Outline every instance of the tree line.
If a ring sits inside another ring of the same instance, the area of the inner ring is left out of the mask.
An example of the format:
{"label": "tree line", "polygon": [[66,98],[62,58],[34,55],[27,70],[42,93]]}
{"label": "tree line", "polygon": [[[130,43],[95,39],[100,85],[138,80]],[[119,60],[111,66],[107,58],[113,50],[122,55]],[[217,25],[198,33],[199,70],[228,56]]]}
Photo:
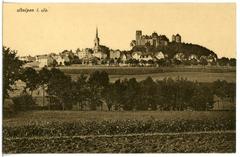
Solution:
{"label": "tree line", "polygon": [[44,68],[38,72],[31,68],[25,68],[22,79],[26,84],[26,89],[31,93],[36,89],[40,87],[47,92],[49,99],[50,97],[49,109],[54,109],[71,110],[73,106],[77,106],[79,110],[83,110],[87,108],[90,110],[97,110],[97,108],[102,109],[103,105],[107,105],[108,110],[125,110],[129,111],[134,110],[185,110],[189,109],[194,110],[210,110],[213,108],[214,100],[214,95],[215,95],[221,98],[231,98],[231,100],[235,100],[235,83],[227,83],[229,82],[219,80],[212,83],[203,83],[195,82],[182,78],[173,79],[168,77],[162,80],[154,81],[151,77],[147,77],[144,81],[137,81],[136,78],[118,80],[113,83],[110,82],[108,74],[104,71],[94,71],[88,76],[81,74],[77,80],[72,80],[70,76],[65,75],[61,70],[54,68],[50,69]]}

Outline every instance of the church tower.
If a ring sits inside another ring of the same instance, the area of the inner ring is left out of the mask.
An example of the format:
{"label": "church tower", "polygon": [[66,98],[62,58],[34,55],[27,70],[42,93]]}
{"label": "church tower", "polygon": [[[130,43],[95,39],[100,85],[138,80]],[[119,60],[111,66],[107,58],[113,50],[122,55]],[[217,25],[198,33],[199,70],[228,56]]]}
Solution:
{"label": "church tower", "polygon": [[94,51],[97,52],[99,51],[100,40],[98,36],[98,28],[96,28],[96,36],[94,40]]}

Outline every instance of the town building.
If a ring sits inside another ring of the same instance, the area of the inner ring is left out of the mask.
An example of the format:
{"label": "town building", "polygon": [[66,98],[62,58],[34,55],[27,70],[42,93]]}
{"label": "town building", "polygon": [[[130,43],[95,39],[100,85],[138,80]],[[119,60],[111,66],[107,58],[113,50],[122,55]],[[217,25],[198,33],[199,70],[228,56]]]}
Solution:
{"label": "town building", "polygon": [[161,52],[156,52],[154,56],[157,58],[155,59],[164,59],[164,55],[163,52],[159,51]]}
{"label": "town building", "polygon": [[111,59],[118,60],[116,59],[120,58],[121,53],[120,50],[110,50],[110,53],[109,58]]}
{"label": "town building", "polygon": [[27,56],[21,56],[20,55],[19,60],[26,62],[31,62],[36,61],[36,58],[29,55]]}
{"label": "town building", "polygon": [[178,60],[182,61],[186,59],[185,55],[182,53],[179,53],[175,54],[173,58]]}
{"label": "town building", "polygon": [[40,68],[45,67],[51,66],[53,64],[54,60],[51,56],[47,55],[40,55],[36,56],[36,61],[39,62],[39,66]]}
{"label": "town building", "polygon": [[188,57],[189,60],[196,59],[194,60],[199,60],[198,56],[194,54],[192,54]]}
{"label": "town building", "polygon": [[93,57],[93,53],[92,49],[88,48],[84,48],[86,49],[82,49],[81,51],[77,52],[77,57],[78,55],[79,59],[86,60],[84,59],[89,59]]}
{"label": "town building", "polygon": [[138,51],[137,52],[133,52],[132,54],[132,58],[138,60],[140,60],[142,53],[143,52]]}

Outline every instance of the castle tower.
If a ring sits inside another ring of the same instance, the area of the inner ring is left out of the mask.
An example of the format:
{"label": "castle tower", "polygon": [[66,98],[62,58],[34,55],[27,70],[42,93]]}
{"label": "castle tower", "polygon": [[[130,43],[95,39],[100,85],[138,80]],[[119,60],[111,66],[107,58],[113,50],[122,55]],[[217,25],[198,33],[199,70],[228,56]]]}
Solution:
{"label": "castle tower", "polygon": [[94,40],[94,51],[97,52],[98,52],[100,43],[100,40],[98,36],[98,28],[96,28],[96,36]]}
{"label": "castle tower", "polygon": [[176,36],[174,35],[172,35],[172,42],[176,42]]}
{"label": "castle tower", "polygon": [[177,43],[181,43],[181,36],[178,34],[176,34],[176,41]]}
{"label": "castle tower", "polygon": [[141,30],[137,30],[136,33],[136,45],[141,45],[141,44],[142,31]]}

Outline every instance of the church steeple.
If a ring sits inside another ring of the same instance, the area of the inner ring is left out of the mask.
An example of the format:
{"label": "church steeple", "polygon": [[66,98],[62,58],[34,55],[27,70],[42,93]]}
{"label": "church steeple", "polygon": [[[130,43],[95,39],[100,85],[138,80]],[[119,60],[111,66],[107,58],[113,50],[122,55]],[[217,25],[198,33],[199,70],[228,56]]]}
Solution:
{"label": "church steeple", "polygon": [[96,27],[96,38],[98,38],[98,27]]}
{"label": "church steeple", "polygon": [[94,40],[94,52],[98,52],[99,50],[100,40],[98,36],[98,27],[96,27],[96,36]]}

